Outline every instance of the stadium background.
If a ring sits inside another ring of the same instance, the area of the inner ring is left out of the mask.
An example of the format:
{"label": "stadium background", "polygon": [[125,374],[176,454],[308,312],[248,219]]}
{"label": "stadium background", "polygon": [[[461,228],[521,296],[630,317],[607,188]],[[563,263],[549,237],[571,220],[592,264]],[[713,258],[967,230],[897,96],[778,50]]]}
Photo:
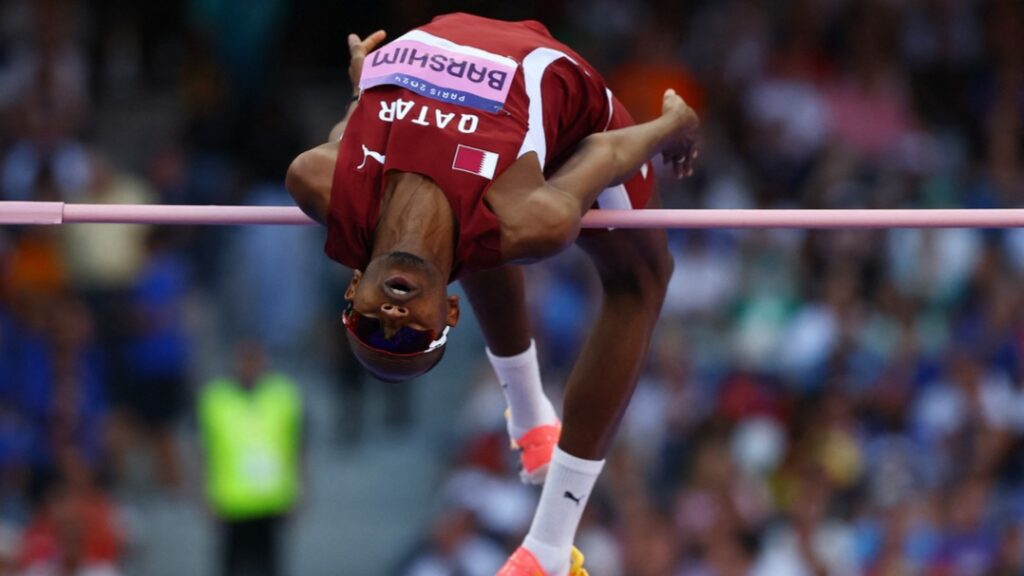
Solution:
{"label": "stadium background", "polygon": [[[446,1],[209,0],[150,2],[119,0],[5,0],[0,7],[0,198],[106,202],[285,204],[282,177],[292,155],[323,140],[348,103],[346,34],[385,28],[393,36],[444,11],[463,10],[510,19],[535,18],[593,62],[640,120],[656,115],[661,89],[674,85],[703,115],[704,150],[694,179],[662,183],[668,207],[855,208],[1020,207],[1024,187],[1024,4],[1014,0]],[[1024,230],[673,232],[676,270],[649,363],[578,538],[593,575],[1024,575]],[[0,229],[0,574],[14,574],[32,539],[77,528],[104,535],[106,561],[124,575],[216,574],[217,527],[205,509],[193,404],[202,383],[229,370],[239,343],[259,343],[272,366],[300,382],[306,404],[306,493],[288,525],[285,545],[287,574],[491,575],[528,526],[537,492],[519,485],[504,445],[501,398],[471,316],[456,332],[442,368],[408,387],[387,386],[364,378],[345,353],[339,316],[345,273],[321,256],[323,231],[297,228],[173,229],[81,225],[59,229]],[[584,260],[574,250],[527,272],[545,380],[556,395],[591,317],[596,285]]]}

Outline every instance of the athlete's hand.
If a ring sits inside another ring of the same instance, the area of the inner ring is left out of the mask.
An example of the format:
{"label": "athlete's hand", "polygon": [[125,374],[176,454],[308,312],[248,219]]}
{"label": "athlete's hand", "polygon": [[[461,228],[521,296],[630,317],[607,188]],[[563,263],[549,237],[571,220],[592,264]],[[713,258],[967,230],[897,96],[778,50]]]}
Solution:
{"label": "athlete's hand", "polygon": [[671,164],[675,176],[679,179],[692,175],[693,171],[693,165],[699,154],[697,142],[697,134],[700,122],[696,113],[674,90],[670,89],[664,93],[663,102],[662,117],[670,120],[673,124],[672,131],[665,141],[662,150],[662,159],[665,164]]}
{"label": "athlete's hand", "polygon": [[359,90],[358,86],[360,81],[363,65],[366,55],[376,48],[386,37],[385,30],[379,30],[362,39],[356,34],[349,34],[348,39],[348,43],[351,57],[349,70],[349,74],[355,95],[359,95]]}

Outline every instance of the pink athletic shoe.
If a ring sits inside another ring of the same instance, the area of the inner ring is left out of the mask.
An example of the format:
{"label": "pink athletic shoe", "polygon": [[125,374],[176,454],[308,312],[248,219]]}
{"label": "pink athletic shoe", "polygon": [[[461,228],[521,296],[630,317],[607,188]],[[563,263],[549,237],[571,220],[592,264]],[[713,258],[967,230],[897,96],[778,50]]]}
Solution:
{"label": "pink athletic shoe", "polygon": [[[519,547],[495,576],[550,576],[540,566],[535,556],[527,549]],[[588,572],[583,567],[584,557],[574,546],[571,553],[571,561],[568,576],[588,576]]]}
{"label": "pink athletic shoe", "polygon": [[[532,428],[520,437],[511,439],[511,448],[519,452],[519,457],[521,466],[520,475],[521,480],[527,484],[539,485],[544,483],[553,452],[559,441],[561,429],[561,423],[557,421],[553,424],[542,425]],[[506,419],[509,413],[506,409]]]}

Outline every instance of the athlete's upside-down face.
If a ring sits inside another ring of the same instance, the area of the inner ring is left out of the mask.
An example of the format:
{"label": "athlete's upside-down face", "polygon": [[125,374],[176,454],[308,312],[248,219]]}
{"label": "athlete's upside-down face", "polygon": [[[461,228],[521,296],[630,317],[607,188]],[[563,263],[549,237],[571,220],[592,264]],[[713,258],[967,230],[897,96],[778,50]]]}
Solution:
{"label": "athlete's upside-down face", "polygon": [[[446,328],[456,326],[459,316],[459,297],[447,295],[447,279],[435,265],[415,255],[402,252],[393,252],[375,258],[367,266],[365,271],[356,271],[345,293],[351,309],[346,312],[348,324],[347,336],[357,356],[372,373],[385,380],[405,380],[423,373],[435,365],[443,353],[443,346],[422,354],[429,344],[442,339]],[[358,322],[353,330],[352,317]]]}

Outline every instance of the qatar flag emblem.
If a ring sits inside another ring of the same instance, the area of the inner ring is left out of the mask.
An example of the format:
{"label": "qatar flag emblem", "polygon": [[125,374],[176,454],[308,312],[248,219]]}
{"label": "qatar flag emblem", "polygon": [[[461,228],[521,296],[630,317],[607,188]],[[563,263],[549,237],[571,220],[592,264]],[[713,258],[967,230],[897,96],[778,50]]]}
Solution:
{"label": "qatar flag emblem", "polygon": [[455,154],[452,169],[466,172],[478,175],[488,179],[493,179],[499,159],[499,154],[480,149],[459,144]]}

